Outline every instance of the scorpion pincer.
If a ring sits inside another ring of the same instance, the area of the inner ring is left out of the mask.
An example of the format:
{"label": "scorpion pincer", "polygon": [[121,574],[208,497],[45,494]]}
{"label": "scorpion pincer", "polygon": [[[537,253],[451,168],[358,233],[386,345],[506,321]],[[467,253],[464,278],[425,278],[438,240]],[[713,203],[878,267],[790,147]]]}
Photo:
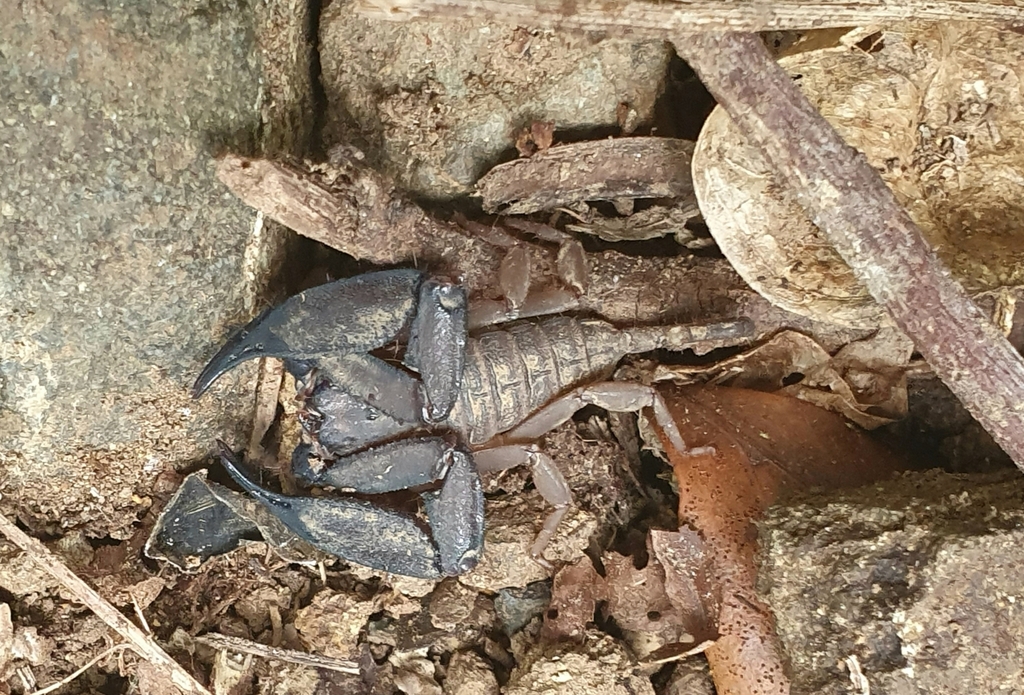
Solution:
{"label": "scorpion pincer", "polygon": [[[483,493],[478,473],[528,465],[539,493],[554,507],[531,549],[531,557],[547,567],[541,555],[573,500],[570,489],[552,459],[536,446],[536,440],[591,403],[611,411],[638,411],[648,407],[673,444],[685,453],[685,445],[659,394],[650,386],[606,380],[623,356],[657,350],[709,349],[746,343],[753,337],[753,323],[744,319],[701,326],[672,326],[619,329],[604,321],[555,316],[467,335],[467,297],[462,287],[430,278],[415,270],[390,270],[365,274],[311,289],[260,315],[227,342],[198,377],[193,392],[197,398],[219,376],[243,361],[262,356],[277,356],[304,385],[306,397],[303,425],[311,442],[299,446],[293,456],[294,474],[302,483],[366,495],[420,489],[430,534],[410,516],[352,497],[283,496],[263,489],[243,474],[227,448],[222,446],[221,461],[238,483],[277,515],[296,534],[322,550],[359,564],[398,574],[428,578],[465,573],[477,565],[483,546]],[[370,351],[405,338],[404,370],[372,355]],[[327,467],[311,465],[312,454],[331,463]]]}

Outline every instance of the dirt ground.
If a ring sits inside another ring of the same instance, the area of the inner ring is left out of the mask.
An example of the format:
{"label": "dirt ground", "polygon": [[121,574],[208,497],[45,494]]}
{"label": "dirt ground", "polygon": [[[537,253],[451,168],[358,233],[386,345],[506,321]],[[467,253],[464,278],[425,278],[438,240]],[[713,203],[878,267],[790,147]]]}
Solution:
{"label": "dirt ground", "polygon": [[[230,484],[215,458],[215,439],[252,452],[253,401],[266,367],[249,362],[196,401],[188,393],[199,370],[231,332],[266,306],[320,279],[365,271],[368,263],[299,237],[236,199],[215,177],[213,157],[224,152],[319,161],[346,145],[434,216],[493,222],[472,192],[482,174],[530,149],[546,149],[544,122],[560,144],[639,134],[695,139],[714,102],[664,42],[534,30],[480,22],[390,23],[364,18],[348,2],[182,2],[144,3],[125,13],[96,2],[21,3],[0,8],[0,23],[13,28],[0,39],[0,137],[12,166],[0,176],[0,234],[11,242],[0,263],[0,511],[34,536],[215,693],[315,693],[677,695],[715,692],[705,657],[656,659],[668,639],[660,612],[644,609],[645,629],[636,629],[600,599],[575,634],[552,637],[557,570],[620,554],[647,562],[649,529],[678,529],[679,491],[669,464],[641,447],[637,423],[590,407],[537,442],[568,480],[575,501],[544,556],[556,570],[531,561],[528,549],[551,509],[523,470],[486,475],[486,554],[474,572],[434,582],[393,576],[313,553],[300,562],[250,534],[237,549],[185,570],[143,552],[160,515],[188,475],[208,469],[212,483]],[[800,500],[792,513],[774,508],[763,527],[765,575],[758,589],[777,613],[797,692],[859,692],[848,659],[859,653],[877,692],[940,692],[1015,679],[1014,659],[991,659],[990,676],[951,685],[934,661],[992,650],[1018,654],[1024,631],[1016,589],[996,577],[1019,576],[1020,482],[1004,455],[939,382],[926,374],[910,375],[908,416],[872,436],[913,455],[912,467],[987,474],[989,478],[901,478],[892,487]],[[31,693],[68,676],[121,639],[11,543],[0,539],[0,693]],[[638,241],[584,240],[586,254],[621,254],[637,264],[687,257],[725,264],[703,226],[688,222],[685,234]],[[174,693],[125,648],[98,662],[60,688],[57,693]],[[945,616],[956,595],[933,591],[933,582],[961,582],[981,612],[992,609],[999,629],[969,624],[978,640],[925,638],[929,616]],[[266,438],[265,469],[281,472],[297,435],[288,386],[269,411],[280,421]],[[216,648],[203,638],[213,633],[326,658],[316,665]],[[728,348],[708,356],[652,354],[629,365],[650,372],[653,361],[696,370],[740,352]],[[855,577],[837,590],[857,595],[841,608],[806,590],[807,576]],[[975,570],[966,580],[955,572],[961,553]],[[836,619],[817,630],[821,607]],[[865,560],[839,567],[844,553]]]}

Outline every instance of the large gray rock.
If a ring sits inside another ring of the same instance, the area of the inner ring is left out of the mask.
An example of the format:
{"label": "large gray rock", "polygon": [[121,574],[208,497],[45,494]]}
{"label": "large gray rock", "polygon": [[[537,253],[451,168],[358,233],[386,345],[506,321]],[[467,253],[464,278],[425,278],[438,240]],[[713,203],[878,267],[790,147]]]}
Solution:
{"label": "large gray rock", "polygon": [[1014,471],[988,476],[957,476],[939,473],[908,474],[899,480],[855,491],[811,499],[800,505],[772,510],[763,524],[764,560],[761,576],[762,590],[777,616],[779,633],[791,661],[794,694],[869,692],[850,678],[856,670],[866,679],[872,693],[916,694],[1019,693],[1024,676],[1024,477]]}
{"label": "large gray rock", "polygon": [[103,3],[2,3],[0,16],[0,128],[4,166],[0,171],[0,480],[5,502],[33,518],[67,526],[88,523],[90,533],[124,536],[146,501],[153,479],[164,469],[204,455],[218,434],[236,443],[251,399],[239,397],[231,383],[252,376],[251,367],[196,404],[187,395],[189,384],[231,326],[245,320],[253,308],[258,279],[245,262],[255,216],[214,179],[210,151],[216,147],[251,149],[258,121],[258,71],[249,9],[245,3],[179,2],[126,3],[107,12]]}
{"label": "large gray rock", "polygon": [[672,51],[667,42],[601,38],[569,32],[533,31],[520,27],[469,20],[394,22],[361,17],[350,1],[327,4],[320,27],[322,78],[328,102],[325,144],[356,144],[366,148],[373,166],[396,177],[402,187],[426,197],[445,198],[466,193],[502,154],[512,150],[516,133],[534,121],[553,121],[558,132],[603,130],[610,134],[651,120],[656,99],[660,95]]}

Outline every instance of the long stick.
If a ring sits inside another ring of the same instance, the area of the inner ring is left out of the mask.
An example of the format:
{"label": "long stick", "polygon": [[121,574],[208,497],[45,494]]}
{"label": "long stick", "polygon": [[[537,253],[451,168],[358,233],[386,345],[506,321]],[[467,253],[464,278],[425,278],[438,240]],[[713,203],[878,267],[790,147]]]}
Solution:
{"label": "long stick", "polygon": [[675,46],[748,139],[760,147],[780,178],[879,303],[885,307],[939,376],[1018,465],[1024,471],[1024,361],[992,321],[985,317],[938,259],[918,228],[862,154],[846,144],[810,103],[788,75],[774,62],[761,40],[755,34],[711,33],[688,36]]}
{"label": "long stick", "polygon": [[115,608],[69,569],[64,563],[37,540],[30,537],[0,513],[0,532],[26,553],[28,557],[57,580],[75,598],[93,611],[99,618],[123,637],[137,654],[166,675],[170,682],[187,695],[210,695],[209,691],[197,681],[164,651],[151,637],[125,617]]}
{"label": "long stick", "polygon": [[1024,19],[1024,6],[986,1],[904,0],[888,2],[845,0],[769,0],[763,3],[744,0],[630,0],[612,3],[601,0],[511,0],[358,0],[363,13],[386,19],[437,18],[445,17],[494,19],[538,27],[608,32],[659,39],[696,31],[754,31],[846,27],[910,19],[927,21],[974,20],[1012,22]]}

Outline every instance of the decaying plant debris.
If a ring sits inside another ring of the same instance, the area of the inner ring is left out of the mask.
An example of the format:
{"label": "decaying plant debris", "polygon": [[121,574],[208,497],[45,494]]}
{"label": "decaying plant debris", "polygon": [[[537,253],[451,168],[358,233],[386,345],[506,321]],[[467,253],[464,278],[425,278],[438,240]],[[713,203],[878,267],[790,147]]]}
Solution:
{"label": "decaying plant debris", "polygon": [[[337,148],[323,164],[225,154],[215,163],[222,182],[262,214],[357,261],[383,266],[418,265],[458,277],[494,312],[538,293],[559,307],[629,324],[753,319],[761,343],[750,351],[669,365],[641,359],[622,367],[618,376],[658,382],[692,452],[672,452],[648,424],[588,411],[546,436],[544,446],[564,471],[578,500],[545,556],[557,569],[549,573],[526,554],[547,510],[522,470],[487,477],[487,556],[474,573],[437,582],[394,577],[346,564],[298,544],[260,507],[227,487],[216,469],[171,476],[132,539],[96,548],[74,531],[53,542],[55,556],[0,516],[0,531],[38,558],[48,559],[55,581],[0,540],[0,692],[27,692],[66,677],[68,693],[110,686],[118,672],[142,693],[193,692],[535,693],[673,693],[787,693],[810,680],[793,676],[784,648],[797,648],[791,623],[777,631],[771,591],[759,584],[756,523],[772,504],[810,487],[829,490],[882,479],[912,464],[858,429],[884,428],[908,415],[908,374],[929,371],[904,332],[872,322],[845,327],[826,311],[808,317],[779,308],[750,288],[723,257],[687,252],[715,244],[698,223],[688,142],[643,136],[560,144],[557,123],[537,119],[507,135],[522,158],[497,166],[477,184],[486,216],[418,204],[353,147]],[[271,359],[261,369],[248,457],[272,482],[293,493],[287,466],[296,438],[294,384]],[[677,47],[728,105],[761,84],[759,44],[740,37],[710,36]],[[565,27],[617,27],[660,38],[684,15],[673,3],[635,2],[616,13],[583,2],[571,18],[532,2],[487,9]],[[830,23],[889,19],[893,6],[781,4],[768,20],[733,5],[716,18],[701,2],[688,4],[688,26],[788,28],[828,6]],[[1015,286],[982,285],[984,310],[1019,345]],[[853,646],[826,673],[843,683],[858,674],[860,692],[890,675]],[[922,350],[921,326],[912,305],[875,284],[871,288],[931,362],[946,347],[941,340]],[[1019,8],[976,2],[920,5],[932,14],[1020,19]],[[479,12],[483,6],[448,3],[387,4],[401,18],[413,12]],[[530,267],[530,283],[516,298],[501,296],[502,267]],[[805,161],[786,165],[803,205],[822,205],[820,191],[807,186]],[[508,44],[528,55],[531,33],[507,26]],[[635,255],[608,244],[667,236]],[[968,139],[955,135],[942,161],[963,159]],[[983,352],[1000,333],[981,329],[972,348]],[[758,106],[767,123],[777,114],[771,93]],[[889,518],[864,492],[865,517]],[[865,199],[884,198],[861,171]],[[917,625],[900,627],[908,644],[915,644]],[[785,530],[784,512],[772,511],[773,527]],[[642,448],[669,450],[667,464]],[[952,371],[939,355],[936,371],[948,378]],[[224,532],[211,548],[207,525]],[[714,685],[698,667],[710,662]],[[727,72],[749,58],[749,69]],[[975,311],[961,327],[984,318]]]}

